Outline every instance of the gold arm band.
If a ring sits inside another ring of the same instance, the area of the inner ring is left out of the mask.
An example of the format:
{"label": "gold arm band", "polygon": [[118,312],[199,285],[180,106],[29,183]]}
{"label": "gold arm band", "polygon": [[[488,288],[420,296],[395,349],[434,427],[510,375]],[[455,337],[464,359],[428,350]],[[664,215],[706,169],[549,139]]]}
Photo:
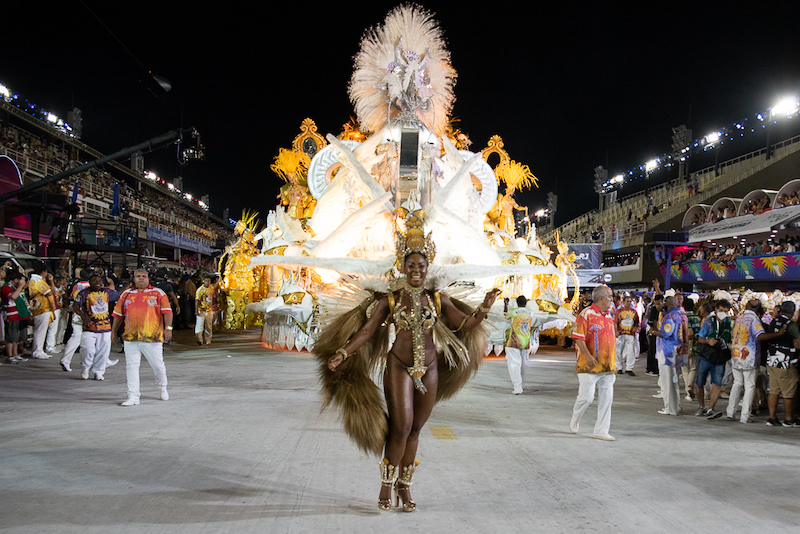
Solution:
{"label": "gold arm band", "polygon": [[473,316],[477,316],[480,313],[488,314],[491,308],[490,307],[478,306],[480,307],[476,308],[472,314]]}
{"label": "gold arm band", "polygon": [[340,348],[336,350],[336,354],[342,354],[343,356],[343,361],[349,358],[350,354],[343,348]]}
{"label": "gold arm band", "polygon": [[470,315],[465,315],[465,316],[460,325],[454,332],[457,332],[461,330],[465,324],[467,320],[472,316]]}

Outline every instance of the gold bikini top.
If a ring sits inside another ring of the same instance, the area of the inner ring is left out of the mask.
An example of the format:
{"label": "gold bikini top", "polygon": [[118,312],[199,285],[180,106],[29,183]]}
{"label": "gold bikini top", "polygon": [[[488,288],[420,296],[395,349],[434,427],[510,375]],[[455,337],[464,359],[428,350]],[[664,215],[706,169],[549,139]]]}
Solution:
{"label": "gold bikini top", "polygon": [[[420,290],[418,296],[410,292],[416,293],[413,288],[403,289],[411,293],[412,300],[411,311],[405,305],[396,303],[394,294],[390,292],[387,295],[391,312],[391,319],[397,330],[413,330],[416,325],[421,326],[423,330],[431,330],[436,322],[438,316],[437,309],[440,306],[430,307],[431,299],[427,298],[427,305],[422,304],[421,294],[425,290]],[[437,304],[439,304],[439,294],[434,292],[434,298]]]}
{"label": "gold bikini top", "polygon": [[426,307],[422,305],[422,295],[425,289],[412,287],[405,283],[401,290],[407,292],[411,298],[411,310],[402,304],[396,305],[395,296],[391,291],[387,295],[390,308],[390,317],[397,330],[408,330],[412,332],[414,365],[406,368],[414,382],[414,387],[424,394],[427,390],[421,380],[427,370],[425,363],[425,332],[433,329],[441,309],[440,297],[438,292],[432,292],[434,308],[430,307],[431,299],[429,294]]}

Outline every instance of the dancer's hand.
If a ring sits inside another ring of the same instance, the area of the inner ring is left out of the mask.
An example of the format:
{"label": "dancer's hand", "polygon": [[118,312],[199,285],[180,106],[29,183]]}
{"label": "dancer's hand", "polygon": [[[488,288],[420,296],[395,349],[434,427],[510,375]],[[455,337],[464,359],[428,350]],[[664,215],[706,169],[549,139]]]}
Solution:
{"label": "dancer's hand", "polygon": [[487,292],[483,303],[483,307],[490,308],[494,303],[497,297],[501,293],[501,289],[495,288],[488,292]]}
{"label": "dancer's hand", "polygon": [[331,371],[335,371],[337,367],[341,364],[344,358],[342,354],[336,353],[328,359],[327,363],[328,367]]}

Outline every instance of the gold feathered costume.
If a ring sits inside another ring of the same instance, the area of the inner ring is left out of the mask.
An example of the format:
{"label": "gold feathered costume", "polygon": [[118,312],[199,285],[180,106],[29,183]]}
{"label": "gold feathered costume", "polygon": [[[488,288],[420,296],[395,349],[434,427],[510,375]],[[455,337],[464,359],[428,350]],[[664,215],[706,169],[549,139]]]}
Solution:
{"label": "gold feathered costume", "polygon": [[[373,338],[358,349],[355,355],[345,360],[332,372],[326,362],[366,323],[371,305],[386,294],[376,293],[353,309],[338,316],[322,329],[314,348],[319,365],[323,397],[323,410],[331,403],[340,410],[345,430],[351,439],[365,452],[382,455],[388,430],[388,417],[382,392],[371,378],[375,371],[382,372],[389,348],[389,321],[383,323]],[[487,336],[483,326],[479,325],[467,332],[461,331],[454,333],[446,326],[437,310],[438,318],[433,328],[433,338],[436,346],[439,374],[436,395],[437,402],[454,396],[478,370],[487,344]],[[450,298],[454,305],[465,314],[472,314],[473,309],[458,300]],[[430,302],[438,302],[428,290]]]}

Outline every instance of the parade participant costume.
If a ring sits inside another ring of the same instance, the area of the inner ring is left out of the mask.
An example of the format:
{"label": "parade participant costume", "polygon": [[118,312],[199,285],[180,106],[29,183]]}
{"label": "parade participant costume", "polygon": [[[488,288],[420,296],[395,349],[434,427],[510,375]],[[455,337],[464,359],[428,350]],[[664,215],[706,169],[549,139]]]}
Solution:
{"label": "parade participant costume", "polygon": [[45,352],[45,343],[48,329],[53,317],[53,313],[55,308],[53,293],[47,280],[38,274],[32,272],[28,289],[30,298],[29,303],[29,308],[34,320],[33,345],[33,349],[32,358],[39,359],[46,359],[51,357]]}
{"label": "parade participant costume", "polygon": [[[79,314],[75,313],[72,316],[72,332],[70,337],[67,342],[65,350],[60,362],[62,369],[67,372],[71,371],[71,362],[74,354],[80,345],[82,337],[83,328],[82,319]],[[70,299],[74,302],[77,298],[81,291],[89,287],[89,280],[79,280],[74,283]]]}
{"label": "parade participant costume", "polygon": [[[456,149],[447,134],[456,75],[440,29],[430,13],[415,5],[403,5],[390,12],[383,24],[365,33],[348,90],[362,130],[370,134],[363,142],[343,141],[328,134],[329,145],[313,158],[308,170],[308,190],[318,201],[308,224],[314,236],[291,240],[286,252],[254,256],[248,267],[274,266],[325,278],[315,300],[317,305],[313,351],[319,363],[324,405],[338,409],[349,437],[365,452],[381,456],[385,446],[397,447],[395,422],[407,416],[389,419],[395,401],[383,399],[380,384],[391,394],[396,380],[404,386],[398,396],[412,395],[416,402],[423,395],[426,413],[438,401],[453,397],[477,370],[488,344],[481,322],[489,311],[487,303],[496,279],[514,275],[551,275],[564,280],[564,274],[552,265],[506,265],[483,237],[483,219],[497,197],[497,178],[480,155]],[[418,462],[404,457],[402,464],[384,459],[380,464],[382,494],[391,487],[403,494],[403,511],[414,511],[415,505],[407,493]],[[425,278],[411,281],[403,274],[407,259],[415,253],[424,258]],[[408,455],[416,454],[413,440],[406,438]],[[391,500],[383,498],[378,503],[383,510],[391,508]],[[358,340],[350,354],[345,348],[356,335]],[[287,225],[283,235],[298,235]]]}
{"label": "parade participant costume", "polygon": [[531,347],[532,336],[536,333],[532,328],[533,322],[531,311],[523,306],[515,308],[508,311],[510,323],[505,342],[505,356],[510,378],[513,386],[513,394],[521,394],[523,390],[523,383]]}
{"label": "parade participant costume", "polygon": [[96,291],[89,287],[79,292],[74,304],[87,315],[89,320],[86,324],[82,325],[81,342],[82,372],[81,377],[86,380],[92,370],[96,380],[103,380],[105,371],[108,364],[111,347],[111,312],[109,304],[119,298],[119,293],[115,290],[103,287]]}
{"label": "parade participant costume", "polygon": [[678,377],[676,372],[681,364],[682,356],[680,352],[682,344],[681,334],[682,320],[680,308],[673,308],[663,314],[656,343],[657,347],[656,355],[659,366],[659,372],[662,382],[662,388],[664,407],[659,413],[666,415],[678,415],[681,409]]}

